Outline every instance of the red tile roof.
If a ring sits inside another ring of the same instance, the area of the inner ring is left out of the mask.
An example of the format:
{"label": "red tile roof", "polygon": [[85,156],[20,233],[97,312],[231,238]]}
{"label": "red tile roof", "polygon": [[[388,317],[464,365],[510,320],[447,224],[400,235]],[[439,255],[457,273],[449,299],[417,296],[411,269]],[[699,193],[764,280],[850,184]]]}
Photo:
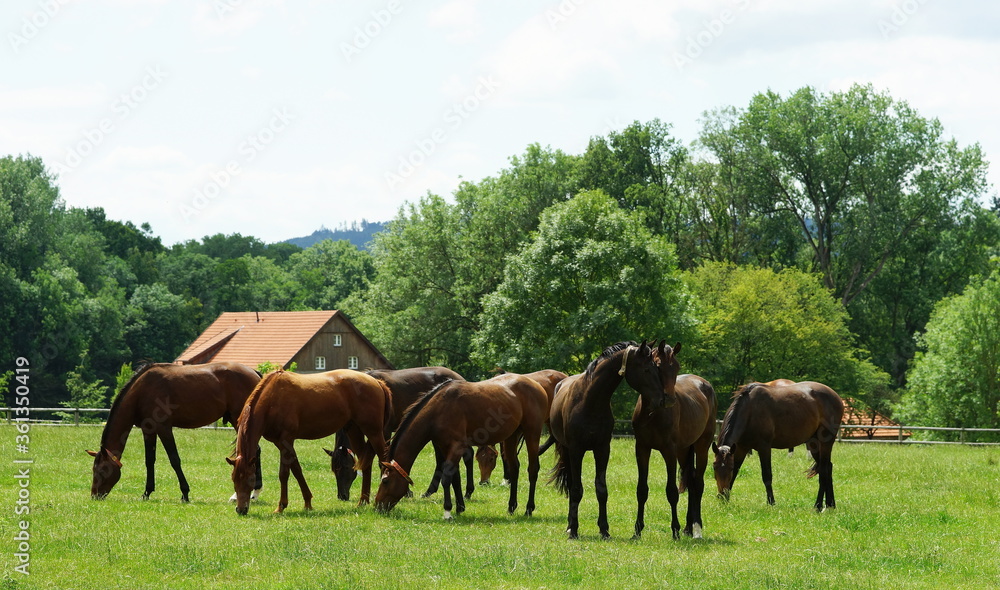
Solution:
{"label": "red tile roof", "polygon": [[284,367],[339,311],[274,312],[224,312],[174,361],[183,364],[195,364],[209,362],[237,362],[253,367],[267,361]]}
{"label": "red tile roof", "polygon": [[[844,397],[844,414],[842,420],[842,425],[864,426],[864,428],[847,428],[841,430],[841,437],[848,438],[891,439],[897,439],[900,435],[898,428],[886,428],[900,425],[878,412],[869,409],[863,410],[857,408],[853,399]],[[910,438],[911,432],[905,429],[902,434],[903,439]]]}

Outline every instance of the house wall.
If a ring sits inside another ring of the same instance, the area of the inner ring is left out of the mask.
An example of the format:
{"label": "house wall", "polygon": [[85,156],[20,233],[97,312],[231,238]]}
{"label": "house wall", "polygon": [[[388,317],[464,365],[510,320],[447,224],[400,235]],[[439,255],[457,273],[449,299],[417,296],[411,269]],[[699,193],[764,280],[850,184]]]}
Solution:
{"label": "house wall", "polygon": [[[390,368],[358,333],[352,329],[338,314],[326,324],[292,360],[297,363],[297,373],[310,373],[349,368],[349,357],[358,357],[358,369],[376,368],[381,369]],[[315,369],[315,360],[316,356],[324,356],[326,360],[326,369]],[[341,337],[341,346],[335,346],[335,337],[338,333]]]}

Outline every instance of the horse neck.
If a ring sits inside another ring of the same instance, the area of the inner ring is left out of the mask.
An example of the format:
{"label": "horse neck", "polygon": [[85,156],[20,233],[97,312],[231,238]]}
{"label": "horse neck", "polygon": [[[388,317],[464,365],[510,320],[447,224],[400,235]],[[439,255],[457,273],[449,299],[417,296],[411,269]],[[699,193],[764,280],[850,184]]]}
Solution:
{"label": "horse neck", "polygon": [[420,452],[431,439],[431,434],[430,422],[427,418],[426,407],[419,415],[415,416],[404,431],[397,431],[395,435],[399,441],[393,441],[395,450],[389,458],[396,461],[408,473]]}
{"label": "horse neck", "polygon": [[126,392],[123,397],[117,404],[113,404],[104,429],[102,433],[102,448],[111,451],[116,457],[120,457],[125,447],[133,426],[136,421],[135,408],[140,389],[133,388]]}
{"label": "horse neck", "polygon": [[612,395],[625,377],[619,373],[622,365],[625,350],[616,353],[598,364],[589,380],[587,393],[584,402],[605,403],[610,406]]}
{"label": "horse neck", "polygon": [[719,437],[719,445],[724,445],[735,446],[742,438],[746,431],[749,420],[750,409],[749,408],[749,391],[744,391],[730,409],[725,416]]}
{"label": "horse neck", "polygon": [[256,399],[253,404],[249,399],[238,420],[236,444],[236,455],[248,460],[256,455],[256,451],[263,433],[265,422],[266,399]]}

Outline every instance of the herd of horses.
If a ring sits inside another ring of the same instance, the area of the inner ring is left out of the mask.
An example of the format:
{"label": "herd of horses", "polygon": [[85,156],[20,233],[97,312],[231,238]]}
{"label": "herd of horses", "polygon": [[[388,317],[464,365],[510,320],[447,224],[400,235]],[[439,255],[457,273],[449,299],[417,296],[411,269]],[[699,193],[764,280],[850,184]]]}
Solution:
{"label": "herd of horses", "polygon": [[[236,427],[235,450],[229,458],[237,513],[244,516],[261,487],[260,438],[273,443],[279,451],[280,513],[288,506],[288,476],[293,474],[309,510],[312,497],[294,448],[296,439],[320,439],[336,434],[334,450],[327,449],[341,500],[349,500],[350,488],[359,470],[363,476],[359,506],[371,502],[371,472],[377,455],[381,474],[373,505],[385,513],[411,492],[411,470],[420,452],[431,443],[437,465],[425,497],[443,486],[445,519],[462,512],[474,488],[472,470],[473,448],[486,481],[500,454],[509,490],[508,512],[517,511],[521,447],[527,452],[528,495],[524,514],[533,514],[540,455],[553,446],[557,457],[550,481],[568,497],[567,535],[578,538],[578,509],[583,496],[582,465],[588,450],[594,456],[599,535],[609,539],[607,470],[615,421],[610,400],[623,379],[639,396],[632,417],[638,475],[634,538],[641,538],[648,492],[649,458],[655,449],[665,461],[672,536],[702,537],[701,504],[710,449],[719,497],[728,499],[743,461],[754,450],[758,454],[768,504],[775,504],[771,483],[771,448],[790,449],[804,443],[815,462],[808,475],[818,475],[819,490],[814,508],[835,507],[830,453],[842,420],[843,401],[831,388],[819,383],[782,380],[747,384],[735,392],[716,437],[717,400],[712,384],[697,375],[680,374],[680,344],[629,341],[609,346],[580,373],[570,376],[551,369],[528,374],[503,373],[481,382],[469,382],[445,366],[395,370],[336,370],[310,375],[279,370],[263,375],[235,362],[200,365],[148,364],[139,368],[115,399],[94,458],[91,496],[103,499],[121,478],[121,456],[133,426],[142,430],[147,475],[144,499],[153,492],[156,439],[160,438],[179,481],[183,502],[190,495],[171,428],[197,428],[223,419]],[[676,509],[680,493],[689,493],[685,523],[682,530]],[[460,465],[465,462],[468,486],[462,495]],[[546,426],[550,435],[543,445],[541,438]]]}

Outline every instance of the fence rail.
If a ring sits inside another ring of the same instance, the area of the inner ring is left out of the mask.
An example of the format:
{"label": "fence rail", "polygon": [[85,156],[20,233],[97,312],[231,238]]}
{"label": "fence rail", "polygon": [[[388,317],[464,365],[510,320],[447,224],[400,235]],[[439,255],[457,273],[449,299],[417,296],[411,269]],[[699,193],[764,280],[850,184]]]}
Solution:
{"label": "fence rail", "polygon": [[[1000,442],[981,442],[968,440],[968,434],[985,433],[1000,435],[1000,429],[935,427],[900,425],[851,425],[845,424],[840,427],[837,441],[851,443],[925,444],[961,444],[973,446],[1000,446]],[[72,424],[64,420],[46,420],[30,419],[29,423],[62,426],[80,426],[81,413],[110,413],[109,408],[42,408],[30,407],[31,415],[39,412],[73,414]],[[912,440],[907,434],[916,431],[945,432],[959,432],[959,441],[942,441]],[[896,431],[897,435],[892,439],[844,436],[844,430],[887,430]],[[615,420],[614,436],[620,438],[632,438],[631,420]],[[5,414],[7,423],[13,423],[16,408],[2,407],[0,412]],[[232,428],[227,426],[220,426],[221,420],[214,424],[203,428]],[[721,426],[721,420],[717,420],[717,427]]]}

